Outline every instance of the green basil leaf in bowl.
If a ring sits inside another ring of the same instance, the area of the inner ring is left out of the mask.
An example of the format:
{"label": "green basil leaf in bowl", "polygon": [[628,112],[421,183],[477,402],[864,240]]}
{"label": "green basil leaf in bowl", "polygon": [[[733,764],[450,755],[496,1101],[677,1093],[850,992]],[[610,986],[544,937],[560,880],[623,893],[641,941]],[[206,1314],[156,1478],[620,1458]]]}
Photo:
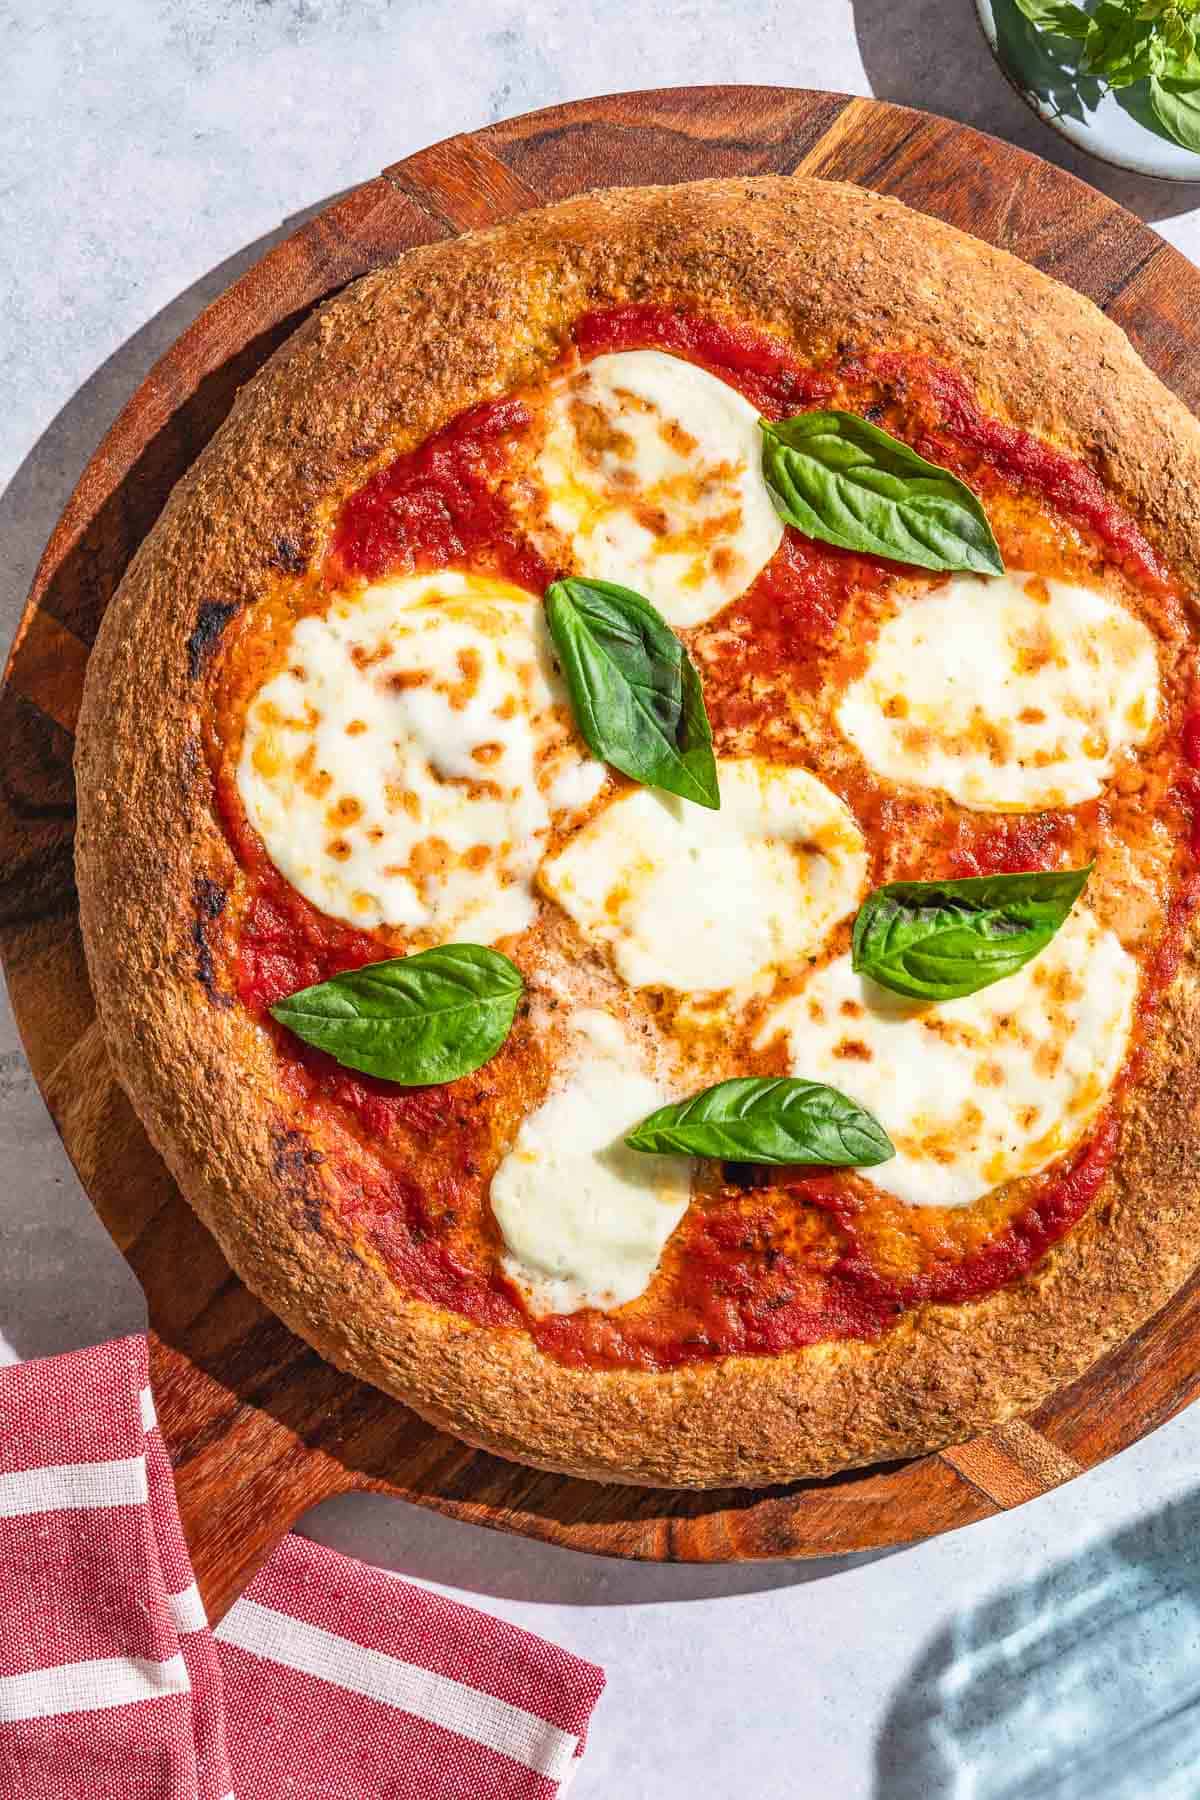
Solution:
{"label": "green basil leaf in bowl", "polygon": [[272,1016],[307,1043],[329,1053],[339,1064],[404,1086],[448,1083],[479,1068],[497,1052],[508,1036],[523,989],[521,973],[506,956],[483,946],[457,943],[373,963],[296,992],[271,1007]]}
{"label": "green basil leaf in bowl", "polygon": [[1003,874],[944,881],[891,883],[872,892],[859,911],[852,931],[853,968],[889,990],[914,999],[941,1001],[969,995],[1018,972],[1051,941],[1083,890],[1094,864],[1063,871]]}
{"label": "green basil leaf in bowl", "polygon": [[791,1078],[738,1078],[719,1083],[686,1100],[660,1108],[641,1123],[624,1141],[631,1149],[656,1154],[682,1154],[737,1162],[778,1165],[875,1166],[896,1154],[889,1137],[872,1115],[844,1094],[822,1084]]}
{"label": "green basil leaf in bowl", "polygon": [[1183,147],[1194,152],[1200,151],[1200,79],[1181,80],[1151,75],[1149,83],[1150,105],[1156,119],[1172,139]]}
{"label": "green basil leaf in bowl", "polygon": [[569,577],[552,583],[545,596],[547,623],[564,672],[579,729],[593,755],[646,786],[664,790],[716,811],[720,805],[716,766],[700,678],[683,645],[655,608],[636,592],[608,582]]}
{"label": "green basil leaf in bowl", "polygon": [[1083,41],[1092,29],[1092,21],[1087,12],[1071,0],[1016,0],[1017,7],[1027,20],[1037,28],[1052,34]]}
{"label": "green basil leaf in bowl", "polygon": [[953,474],[924,459],[907,445],[857,415],[840,411],[813,411],[775,423],[764,420],[763,473],[779,516],[808,536],[852,551],[879,556],[937,571],[962,571],[990,575],[1003,574],[1003,560],[978,496]]}

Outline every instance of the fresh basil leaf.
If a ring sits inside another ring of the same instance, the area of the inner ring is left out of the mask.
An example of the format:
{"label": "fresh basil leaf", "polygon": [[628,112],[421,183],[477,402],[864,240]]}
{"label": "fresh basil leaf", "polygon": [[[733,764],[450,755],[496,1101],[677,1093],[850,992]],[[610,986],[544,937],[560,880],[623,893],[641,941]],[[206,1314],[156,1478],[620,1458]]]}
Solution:
{"label": "fresh basil leaf", "polygon": [[331,1055],[341,1065],[405,1086],[447,1083],[476,1070],[496,1053],[509,1034],[523,987],[522,975],[506,956],[483,946],[458,943],[370,964],[294,993],[270,1008],[273,1017],[303,1040]]}
{"label": "fresh basil leaf", "polygon": [[667,1105],[650,1115],[624,1140],[631,1149],[656,1154],[684,1154],[730,1161],[776,1165],[819,1164],[831,1166],[872,1166],[895,1156],[893,1143],[873,1116],[841,1092],[818,1083],[789,1078],[742,1078],[724,1081],[683,1102]]}
{"label": "fresh basil leaf", "polygon": [[1192,151],[1200,152],[1200,81],[1183,81],[1152,76],[1150,80],[1150,104],[1155,116],[1165,132],[1177,143]]}
{"label": "fresh basil leaf", "polygon": [[1165,49],[1158,66],[1151,72],[1154,76],[1190,87],[1200,83],[1200,51],[1194,46],[1187,52]]}
{"label": "fresh basil leaf", "polygon": [[553,582],[546,594],[546,614],[551,635],[562,664],[578,726],[592,754],[644,785],[665,790],[715,811],[720,805],[716,765],[700,679],[682,643],[654,607],[634,591],[599,580],[569,578]]}
{"label": "fresh basil leaf", "polygon": [[1016,973],[1048,944],[1063,923],[1088,880],[1093,864],[1076,870],[993,875],[959,880],[889,883],[870,894],[856,917],[852,941],[853,968],[891,991],[917,999],[941,1001],[968,995]]}
{"label": "fresh basil leaf", "polygon": [[1003,573],[1003,562],[982,505],[972,491],[953,474],[925,460],[905,444],[852,412],[815,410],[777,423],[761,421],[764,434],[763,473],[780,517],[809,536],[854,551],[887,557],[933,570],[963,570],[986,574]]}
{"label": "fresh basil leaf", "polygon": [[1087,37],[1091,25],[1090,17],[1079,5],[1071,4],[1071,0],[1016,0],[1017,9],[1036,28],[1059,36],[1080,40]]}
{"label": "fresh basil leaf", "polygon": [[1091,16],[1090,28],[1085,44],[1084,60],[1088,71],[1100,75],[1112,89],[1120,89],[1146,78],[1151,72],[1156,36],[1155,22],[1140,17],[1120,0],[1102,0]]}
{"label": "fresh basil leaf", "polygon": [[1195,25],[1187,20],[1177,7],[1168,7],[1162,14],[1159,28],[1162,43],[1167,53],[1169,67],[1155,72],[1177,75],[1188,65],[1196,49]]}

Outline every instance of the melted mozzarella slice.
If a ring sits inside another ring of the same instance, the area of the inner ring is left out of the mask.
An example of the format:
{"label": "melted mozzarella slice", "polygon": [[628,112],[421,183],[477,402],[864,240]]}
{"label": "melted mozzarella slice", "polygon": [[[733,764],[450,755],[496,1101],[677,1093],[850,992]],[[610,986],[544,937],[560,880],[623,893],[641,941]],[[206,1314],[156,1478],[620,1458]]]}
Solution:
{"label": "melted mozzarella slice", "polygon": [[645,788],[623,790],[541,867],[541,884],[591,939],[607,947],[619,975],[634,987],[661,987],[693,992],[743,988],[774,968],[795,962],[819,945],[832,925],[855,907],[866,879],[867,861],[862,835],[846,804],[806,771],[751,759],[719,763],[721,809],[712,811]]}
{"label": "melted mozzarella slice", "polygon": [[838,709],[838,724],[875,772],[898,782],[944,791],[960,804],[976,810],[1033,810],[1075,804],[1099,794],[1123,750],[1145,742],[1155,722],[1159,668],[1151,631],[1118,603],[1097,591],[1012,573],[996,578],[957,576],[903,608],[880,629],[865,675],[849,687]]}
{"label": "melted mozzarella slice", "polygon": [[335,600],[327,613],[302,618],[293,629],[286,667],[264,685],[249,705],[237,779],[245,810],[277,867],[316,907],[362,927],[395,926],[445,941],[459,936],[486,943],[526,927],[536,912],[532,878],[554,813],[588,804],[606,778],[572,730],[566,693],[554,671],[541,607],[531,596],[499,582],[442,572],[383,584]]}
{"label": "melted mozzarella slice", "polygon": [[1034,1173],[1070,1149],[1097,1113],[1126,1055],[1137,991],[1137,965],[1112,932],[1101,928],[1088,910],[1076,908],[1048,947],[1018,974],[963,999],[931,1005],[907,1001],[854,973],[847,955],[819,969],[769,1020],[759,1042],[767,1043],[781,1028],[787,1035],[792,1073],[836,1087],[870,1110],[893,1138],[896,1158],[865,1172],[872,1183],[911,1205],[963,1206],[1015,1178]]}
{"label": "melted mozzarella slice", "polygon": [[693,626],[713,615],[747,588],[778,547],[784,532],[761,473],[761,437],[756,410],[729,385],[692,364],[655,350],[601,355],[572,374],[552,395],[535,473],[544,494],[546,522],[569,543],[581,573],[630,586],[650,599],[673,626]]}
{"label": "melted mozzarella slice", "polygon": [[523,1121],[514,1147],[499,1165],[491,1186],[491,1205],[506,1247],[504,1266],[534,1315],[615,1308],[639,1296],[649,1284],[668,1238],[688,1207],[691,1188],[691,1159],[642,1155],[624,1147],[623,1138],[640,1120],[672,1096],[640,1069],[636,1047],[610,1015],[588,1009],[575,1016],[573,1051],[562,1079],[542,1105]]}

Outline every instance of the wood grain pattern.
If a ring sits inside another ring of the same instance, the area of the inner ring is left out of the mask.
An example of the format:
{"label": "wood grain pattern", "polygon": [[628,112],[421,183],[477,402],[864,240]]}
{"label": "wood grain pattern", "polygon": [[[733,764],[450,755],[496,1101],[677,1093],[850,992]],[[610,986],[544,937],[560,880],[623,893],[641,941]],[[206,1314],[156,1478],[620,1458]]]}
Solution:
{"label": "wood grain pattern", "polygon": [[150,1299],[153,1380],[200,1587],[217,1616],[299,1514],[325,1496],[354,1487],[390,1492],[449,1515],[584,1550],[636,1558],[709,1561],[826,1555],[896,1544],[961,1526],[1041,1494],[1126,1445],[1191,1401],[1200,1386],[1200,1276],[1128,1344],[1033,1415],[939,1456],[761,1492],[677,1493],[578,1482],[507,1464],[438,1433],[395,1402],[326,1366],[244,1290],[175,1188],[113,1078],[91,1004],[74,909],[71,738],[87,647],[126,564],[174,484],[226,414],[236,391],[320,298],[410,248],[591,187],[772,171],[852,181],[895,196],[1012,251],[1089,294],[1124,326],[1149,364],[1190,404],[1200,404],[1200,277],[1183,258],[1110,200],[1046,163],[949,121],[872,101],[788,89],[716,87],[609,96],[506,121],[419,152],[349,194],[268,255],[202,315],[147,378],[90,462],[45,551],[0,694],[0,948],[29,1058],[82,1182]]}
{"label": "wood grain pattern", "polygon": [[481,228],[543,204],[542,197],[483,143],[473,137],[460,135],[420,152],[384,171],[385,177],[446,226],[448,233]]}
{"label": "wood grain pattern", "polygon": [[1045,1493],[1082,1473],[1082,1466],[1022,1419],[1014,1419],[973,1441],[943,1450],[941,1458],[1000,1508],[1007,1510]]}

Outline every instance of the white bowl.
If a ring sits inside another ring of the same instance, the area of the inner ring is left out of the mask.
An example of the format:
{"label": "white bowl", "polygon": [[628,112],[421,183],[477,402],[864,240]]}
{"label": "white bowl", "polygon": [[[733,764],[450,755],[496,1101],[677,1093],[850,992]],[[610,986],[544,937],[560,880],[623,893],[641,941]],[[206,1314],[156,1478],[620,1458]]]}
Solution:
{"label": "white bowl", "polygon": [[1200,154],[1183,148],[1165,135],[1150,111],[1145,82],[1116,92],[1103,93],[1097,78],[1080,75],[1075,66],[1079,46],[1033,30],[1012,0],[975,0],[979,22],[998,64],[1016,90],[1047,124],[1080,148],[1103,161],[1142,174],[1175,181],[1200,181]]}

